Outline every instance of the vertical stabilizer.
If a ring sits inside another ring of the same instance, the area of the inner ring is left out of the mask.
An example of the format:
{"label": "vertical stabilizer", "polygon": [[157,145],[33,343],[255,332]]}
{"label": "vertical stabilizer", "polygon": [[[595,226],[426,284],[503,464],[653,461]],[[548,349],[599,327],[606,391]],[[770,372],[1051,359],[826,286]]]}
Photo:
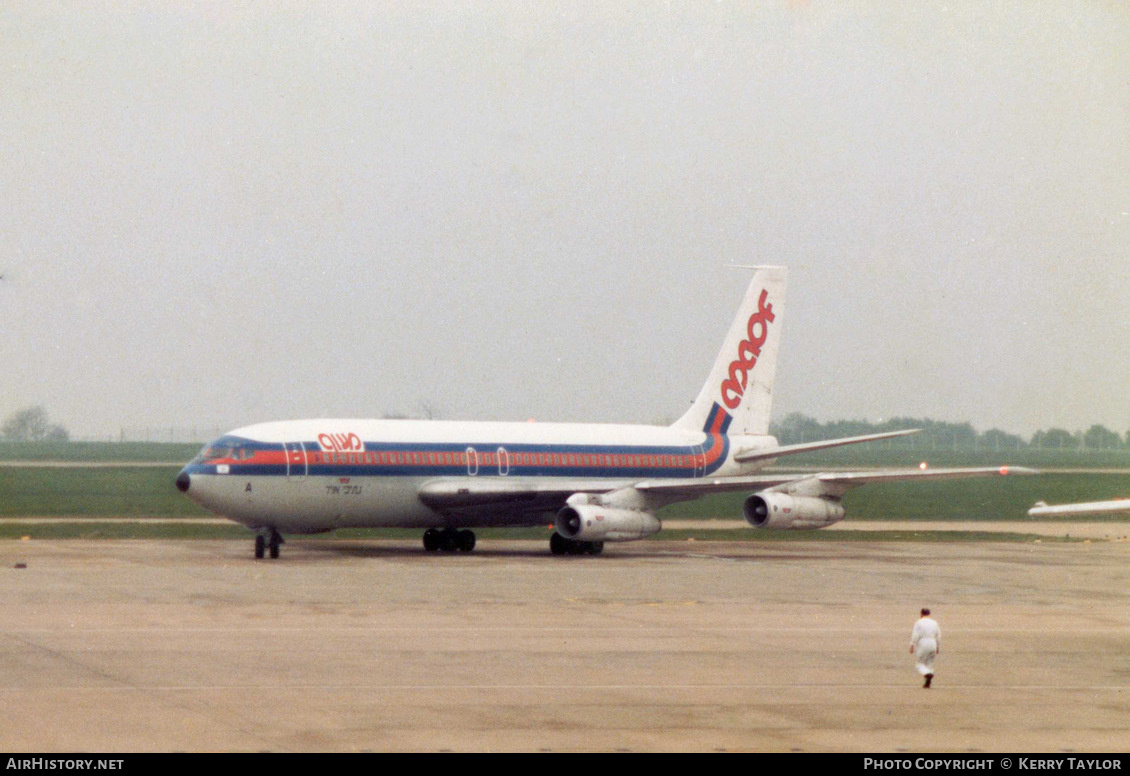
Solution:
{"label": "vertical stabilizer", "polygon": [[755,272],[744,299],[706,382],[690,410],[675,423],[675,427],[705,431],[711,423],[713,408],[730,415],[729,433],[733,435],[764,435],[768,433],[772,394],[783,319],[787,270],[783,267],[758,267]]}

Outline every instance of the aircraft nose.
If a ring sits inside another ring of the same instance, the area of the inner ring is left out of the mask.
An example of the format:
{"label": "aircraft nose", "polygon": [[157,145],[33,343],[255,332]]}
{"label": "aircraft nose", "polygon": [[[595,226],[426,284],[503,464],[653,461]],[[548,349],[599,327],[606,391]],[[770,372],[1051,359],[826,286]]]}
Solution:
{"label": "aircraft nose", "polygon": [[190,476],[186,471],[182,471],[177,477],[175,481],[175,485],[180,492],[185,493],[188,491],[191,484],[191,480]]}

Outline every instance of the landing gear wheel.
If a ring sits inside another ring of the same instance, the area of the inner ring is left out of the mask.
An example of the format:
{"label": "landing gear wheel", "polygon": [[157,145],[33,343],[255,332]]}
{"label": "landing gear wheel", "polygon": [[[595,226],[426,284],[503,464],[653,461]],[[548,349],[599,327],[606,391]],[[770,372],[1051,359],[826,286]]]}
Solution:
{"label": "landing gear wheel", "polygon": [[423,541],[424,549],[429,552],[434,552],[440,549],[441,543],[441,532],[434,528],[428,528],[423,535]]}
{"label": "landing gear wheel", "polygon": [[472,531],[464,529],[457,532],[456,543],[458,550],[462,552],[471,552],[474,548],[476,543],[476,539],[475,535]]}
{"label": "landing gear wheel", "polygon": [[458,549],[457,542],[457,532],[452,529],[445,529],[439,532],[439,549],[444,552],[454,552]]}
{"label": "landing gear wheel", "polygon": [[436,537],[439,549],[445,552],[469,552],[474,549],[476,542],[475,534],[471,530],[447,528],[436,532]]}
{"label": "landing gear wheel", "polygon": [[604,545],[604,541],[583,541],[567,538],[555,532],[550,538],[550,550],[553,555],[598,555],[602,553]]}
{"label": "landing gear wheel", "polygon": [[550,550],[553,555],[563,555],[569,552],[569,545],[573,542],[556,532],[551,535],[550,542]]}
{"label": "landing gear wheel", "polygon": [[254,553],[256,559],[262,559],[265,557],[266,545],[266,539],[261,533],[255,536],[255,546]]}

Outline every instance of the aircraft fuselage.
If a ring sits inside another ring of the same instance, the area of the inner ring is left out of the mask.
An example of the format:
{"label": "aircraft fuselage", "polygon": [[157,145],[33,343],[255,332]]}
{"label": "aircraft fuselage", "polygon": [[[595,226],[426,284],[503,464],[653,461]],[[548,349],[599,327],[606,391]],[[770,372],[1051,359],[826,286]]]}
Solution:
{"label": "aircraft fuselage", "polygon": [[[542,508],[536,493],[560,485],[561,491],[612,491],[645,480],[681,480],[741,473],[742,467],[729,459],[730,439],[720,427],[714,433],[694,432],[668,427],[602,424],[510,423],[383,420],[312,420],[269,423],[237,429],[210,444],[180,475],[177,485],[202,506],[253,528],[270,526],[282,532],[311,533],[343,527],[451,527],[465,525],[544,525],[561,500]],[[439,510],[427,504],[428,483],[443,482],[458,495],[458,480],[468,480],[481,487],[491,478],[513,490],[530,486],[530,496],[477,509],[473,502],[462,509]],[[776,444],[769,436],[764,445]]]}

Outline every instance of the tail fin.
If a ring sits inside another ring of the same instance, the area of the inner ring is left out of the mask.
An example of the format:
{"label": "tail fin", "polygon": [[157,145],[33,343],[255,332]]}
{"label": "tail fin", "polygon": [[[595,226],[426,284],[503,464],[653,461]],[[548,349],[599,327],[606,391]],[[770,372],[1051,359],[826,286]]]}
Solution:
{"label": "tail fin", "polygon": [[758,267],[745,297],[707,380],[694,404],[673,426],[701,431],[711,423],[712,411],[716,407],[733,418],[728,433],[739,435],[764,435],[768,433],[771,402],[784,308],[787,271],[784,267]]}

